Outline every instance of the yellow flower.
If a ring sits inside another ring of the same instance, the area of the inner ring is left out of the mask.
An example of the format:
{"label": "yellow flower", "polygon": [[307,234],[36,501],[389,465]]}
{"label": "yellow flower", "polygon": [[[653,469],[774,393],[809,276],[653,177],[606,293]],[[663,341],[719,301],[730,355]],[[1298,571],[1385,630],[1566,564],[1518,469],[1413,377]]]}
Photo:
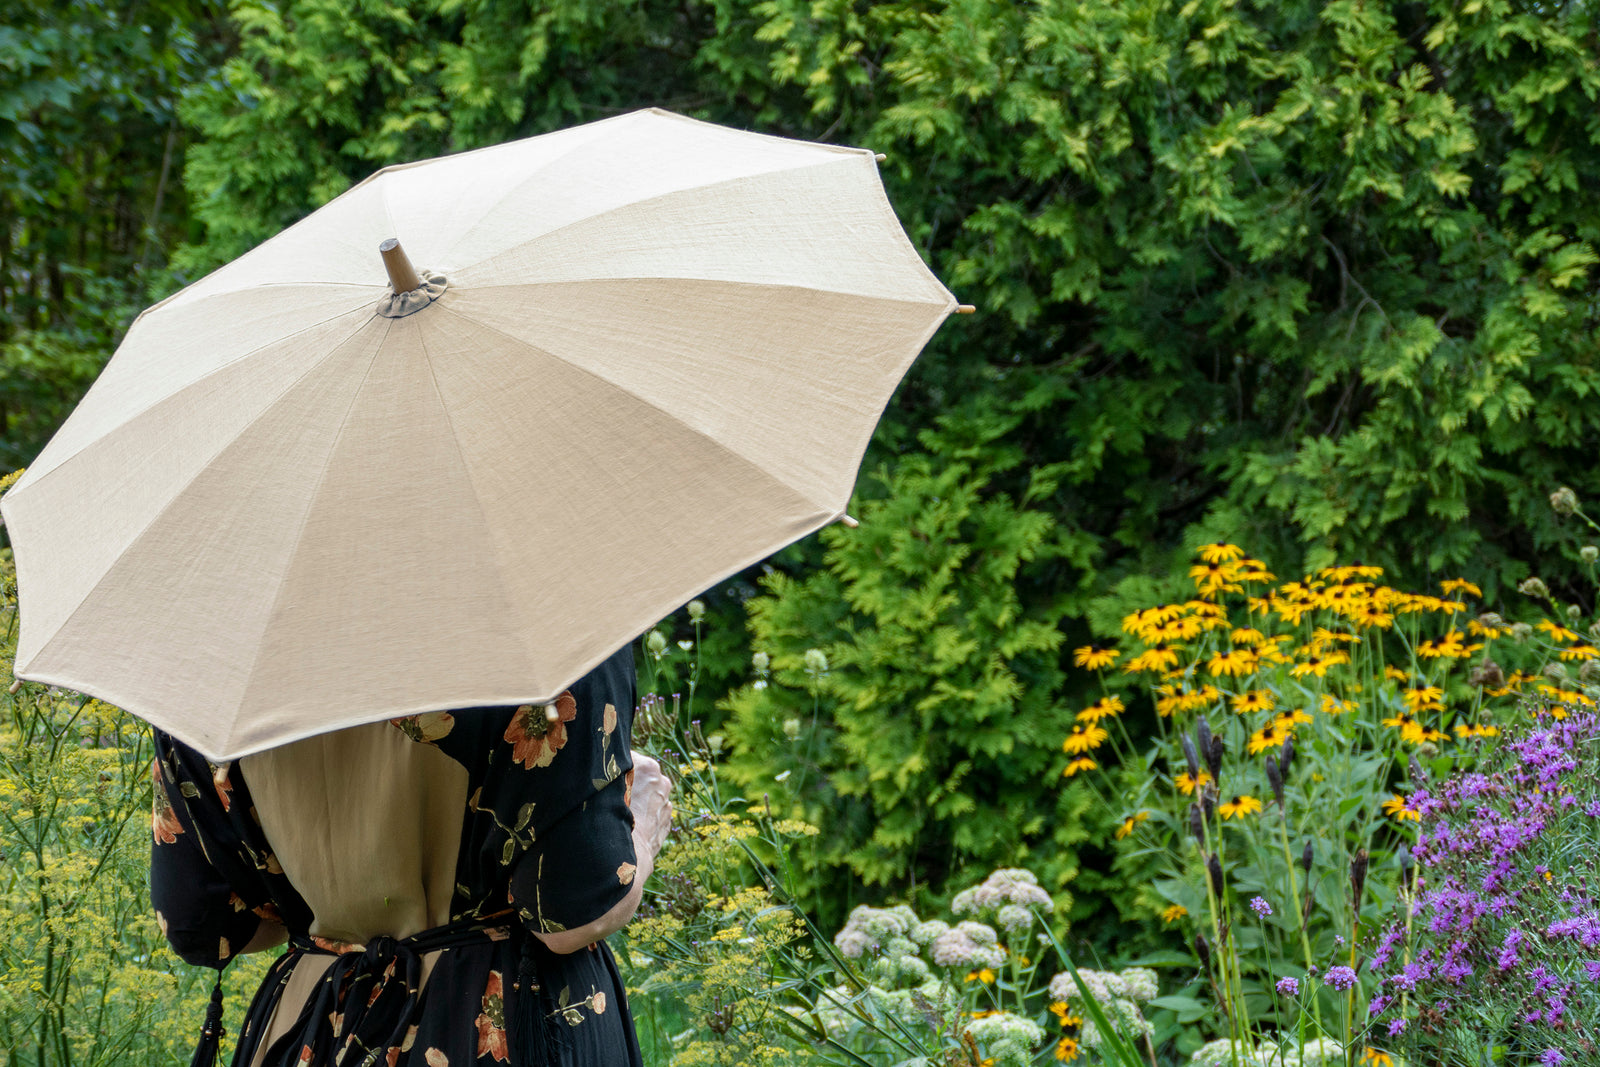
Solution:
{"label": "yellow flower", "polygon": [[1335,582],[1347,582],[1357,578],[1377,578],[1382,576],[1383,569],[1377,566],[1357,564],[1338,567],[1325,568],[1319,572],[1319,576]]}
{"label": "yellow flower", "polygon": [[1291,670],[1291,676],[1300,677],[1311,674],[1319,678],[1324,677],[1330,668],[1339,664],[1351,663],[1349,654],[1340,649],[1323,654],[1315,654],[1304,662],[1295,665]]}
{"label": "yellow flower", "polygon": [[1113,695],[1101,698],[1075,715],[1078,721],[1092,724],[1097,723],[1104,718],[1117,716],[1126,708],[1121,699]]}
{"label": "yellow flower", "polygon": [[1166,908],[1161,915],[1163,922],[1169,924],[1175,922],[1188,914],[1186,907],[1180,904],[1173,904]]}
{"label": "yellow flower", "polygon": [[1248,751],[1250,755],[1256,755],[1264,751],[1275,750],[1281,747],[1287,735],[1278,724],[1274,723],[1263,728],[1252,734],[1248,742]]}
{"label": "yellow flower", "polygon": [[1251,795],[1235,795],[1232,799],[1218,806],[1218,810],[1223,818],[1244,817],[1245,815],[1262,811],[1262,802]]}
{"label": "yellow flower", "polygon": [[1086,645],[1074,650],[1074,665],[1090,669],[1099,669],[1109,665],[1121,655],[1120,651],[1114,648],[1105,648],[1094,645]]}
{"label": "yellow flower", "polygon": [[1132,816],[1125,818],[1114,834],[1115,838],[1120,840],[1130,836],[1138,824],[1149,819],[1148,811],[1141,811]]}
{"label": "yellow flower", "polygon": [[1188,574],[1194,581],[1197,588],[1203,596],[1208,596],[1220,589],[1230,591],[1242,591],[1235,583],[1240,567],[1236,564],[1228,562],[1204,563],[1195,565],[1190,568]]}
{"label": "yellow flower", "polygon": [[1239,560],[1244,557],[1244,552],[1240,547],[1227,543],[1217,542],[1199,546],[1197,551],[1200,557],[1207,563],[1223,563]]}
{"label": "yellow flower", "polygon": [[1230,702],[1236,712],[1241,714],[1257,711],[1271,711],[1275,705],[1275,698],[1272,692],[1266,689],[1253,689],[1237,695],[1231,698]]}
{"label": "yellow flower", "polygon": [[1409,680],[1409,676],[1407,672],[1391,665],[1385,664],[1384,671],[1385,678],[1395,680],[1401,682],[1405,682]]}
{"label": "yellow flower", "polygon": [[1400,694],[1413,714],[1428,710],[1443,710],[1442,700],[1443,692],[1439,687],[1420,683],[1402,689]]}
{"label": "yellow flower", "polygon": [[985,985],[992,984],[995,980],[995,972],[991,969],[986,967],[968,973],[965,978],[966,982],[978,981]]}
{"label": "yellow flower", "polygon": [[1070,761],[1063,772],[1063,777],[1071,777],[1083,771],[1090,770],[1098,766],[1097,761],[1087,756],[1081,756]]}
{"label": "yellow flower", "polygon": [[1559,655],[1560,660],[1586,660],[1600,656],[1600,650],[1588,644],[1579,644],[1560,650]]}
{"label": "yellow flower", "polygon": [[1080,1055],[1077,1041],[1072,1036],[1063,1036],[1058,1042],[1054,1054],[1056,1059],[1062,1061],[1072,1061]]}
{"label": "yellow flower", "polygon": [[1420,813],[1408,806],[1406,798],[1399,794],[1394,794],[1390,799],[1385,801],[1382,806],[1383,811],[1400,822],[1409,821],[1420,821]]}
{"label": "yellow flower", "polygon": [[1107,740],[1109,735],[1105,729],[1095,725],[1087,726],[1074,726],[1072,733],[1063,741],[1063,751],[1069,754],[1080,755],[1097,748]]}
{"label": "yellow flower", "polygon": [[1370,1064],[1374,1067],[1394,1067],[1394,1061],[1388,1053],[1366,1046],[1360,1058],[1361,1064]]}
{"label": "yellow flower", "polygon": [[1491,639],[1506,635],[1512,631],[1510,626],[1497,626],[1490,624],[1486,625],[1477,619],[1468,620],[1467,629],[1469,633]]}
{"label": "yellow flower", "polygon": [[1266,570],[1264,565],[1261,561],[1250,559],[1242,560],[1236,578],[1240,582],[1258,583],[1262,584],[1271,582],[1275,580],[1275,575]]}
{"label": "yellow flower", "polygon": [[1234,628],[1230,634],[1230,640],[1235,644],[1258,645],[1264,642],[1266,638],[1259,630],[1249,627]]}
{"label": "yellow flower", "polygon": [[1455,733],[1463,739],[1473,737],[1491,737],[1498,736],[1498,728],[1492,724],[1476,725],[1470,725],[1462,723],[1457,723],[1454,728]]}
{"label": "yellow flower", "polygon": [[1226,652],[1220,652],[1212,656],[1207,662],[1207,671],[1214,676],[1234,676],[1241,677],[1252,672],[1255,664],[1255,658],[1247,650],[1237,649]]}
{"label": "yellow flower", "polygon": [[1471,582],[1464,579],[1450,579],[1441,582],[1441,592],[1447,596],[1456,591],[1468,593],[1473,596],[1481,598],[1482,594],[1481,589]]}
{"label": "yellow flower", "polygon": [[1063,1000],[1050,1003],[1047,1009],[1058,1018],[1060,1026],[1065,1027],[1082,1025],[1082,1018],[1072,1013],[1070,1005]]}
{"label": "yellow flower", "polygon": [[1124,665],[1123,670],[1128,673],[1138,673],[1144,671],[1162,671],[1176,666],[1179,656],[1179,648],[1164,642],[1158,642]]}
{"label": "yellow flower", "polygon": [[1570,629],[1547,620],[1542,620],[1535,625],[1537,629],[1545,630],[1550,636],[1551,640],[1571,643],[1579,641],[1579,635]]}
{"label": "yellow flower", "polygon": [[1323,694],[1321,698],[1320,709],[1324,714],[1337,715],[1354,709],[1358,706],[1355,701],[1342,700],[1330,694]]}
{"label": "yellow flower", "polygon": [[1202,787],[1212,780],[1208,771],[1201,769],[1198,779],[1190,776],[1187,772],[1180,773],[1174,780],[1174,786],[1186,795],[1193,794],[1196,788]]}
{"label": "yellow flower", "polygon": [[1325,627],[1317,627],[1313,633],[1313,644],[1350,643],[1360,642],[1360,637],[1355,634],[1339,630],[1332,630]]}
{"label": "yellow flower", "polygon": [[1295,725],[1313,722],[1313,718],[1302,709],[1297,708],[1287,711],[1281,712],[1274,718],[1274,726],[1292,732]]}

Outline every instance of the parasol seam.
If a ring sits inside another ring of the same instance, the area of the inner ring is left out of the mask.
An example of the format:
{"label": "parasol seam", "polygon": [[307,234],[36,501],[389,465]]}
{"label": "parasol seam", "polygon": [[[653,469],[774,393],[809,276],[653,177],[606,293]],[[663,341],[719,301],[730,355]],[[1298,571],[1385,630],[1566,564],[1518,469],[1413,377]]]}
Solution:
{"label": "parasol seam", "polygon": [[[292,568],[294,560],[302,545],[301,538],[331,468],[331,457],[336,452],[343,438],[351,413],[364,390],[396,320],[388,320],[383,337],[378,339],[360,383],[352,392],[349,403],[326,453],[327,459],[318,475],[316,484],[306,498],[306,505],[300,519],[298,532],[292,542],[295,547],[289,554],[286,570]],[[240,690],[239,704],[242,705],[260,668],[265,649],[265,642],[258,639],[256,656],[245,676],[244,683]],[[262,636],[272,624],[287,585],[287,581],[280,581],[272,601],[263,617]],[[234,724],[230,721],[230,737]]]}
{"label": "parasol seam", "polygon": [[[99,435],[83,442],[76,451],[57,462],[46,467],[35,476],[29,477],[40,465],[37,458],[14,488],[36,484],[118,430],[170,400],[207,381],[226,370],[270,347],[286,342],[296,337],[360,310],[362,306],[358,305],[324,318],[293,332],[265,342],[240,354],[181,387],[177,391],[156,397],[149,405],[129,414],[126,418]],[[365,321],[358,324],[334,346],[334,350],[346,342],[365,325]],[[47,457],[50,449],[48,443],[39,458]],[[298,382],[298,378],[287,386],[285,391]],[[315,369],[315,363],[305,373]]]}
{"label": "parasol seam", "polygon": [[733,458],[768,482],[779,485],[807,503],[837,514],[832,505],[814,499],[804,491],[770,472],[753,460],[725,443],[690,425],[665,408],[632,390],[526,340],[512,336],[492,325],[470,317],[440,303],[435,305],[447,313],[504,338],[516,345],[539,354],[551,360],[636,401],[641,405],[657,412],[670,422],[681,427],[690,434],[707,442],[721,452]]}
{"label": "parasol seam", "polygon": [[[138,543],[153,526],[157,524],[205,471],[212,460],[233,444],[261,418],[270,411],[274,403],[320,366],[323,360],[318,360],[287,385],[273,402],[263,407],[262,411],[257,417],[240,428],[240,432],[226,442],[203,463],[198,465],[193,475],[177,489],[169,500],[127,543],[123,551]],[[51,635],[45,638],[30,659],[36,658],[46,650],[52,640],[68,627],[79,612],[109,578],[115,567],[108,568],[86,592],[77,605],[62,621]],[[67,466],[84,454],[85,449],[81,449],[39,476],[41,481],[57,471]],[[367,324],[363,323],[356,327],[340,341],[340,345],[330,350],[330,356],[357,334]],[[24,568],[19,565],[17,583],[20,601],[22,588],[25,583]],[[25,670],[16,672],[18,677],[25,677],[29,680],[36,680],[31,676],[27,675]],[[95,439],[91,444],[104,440],[103,436]],[[144,411],[151,410],[160,404],[154,404]],[[206,379],[198,379],[193,384],[197,385]],[[221,372],[224,368],[218,368],[213,374]],[[124,422],[119,427],[128,423]]]}
{"label": "parasol seam", "polygon": [[[484,257],[469,264],[451,266],[452,276],[492,262],[498,257],[514,251],[523,251],[571,228],[614,212],[652,204],[693,193],[697,194],[756,180],[830,165],[857,162],[862,158],[853,154],[821,160],[804,166],[786,166],[673,190],[612,206],[569,221],[519,244]],[[918,260],[928,277],[938,283],[918,254]],[[472,232],[470,227],[462,231],[463,236]],[[876,182],[881,193],[881,179]],[[899,228],[898,216],[893,216]],[[887,203],[885,194],[882,202]]]}
{"label": "parasol seam", "polygon": [[[493,529],[474,478],[472,466],[468,463],[452,413],[438,384],[436,373],[423,331],[419,330],[417,336],[440,409],[450,430],[451,439],[477,508],[483,528],[486,534],[485,540],[491,550],[496,573],[502,580],[502,588],[511,584],[505,580],[505,568],[499,553],[499,546],[492,534]],[[521,605],[516,599],[508,597],[504,599],[521,623],[523,632],[528,629],[528,620]]]}
{"label": "parasol seam", "polygon": [[502,289],[537,288],[567,285],[585,285],[597,282],[644,282],[663,281],[822,293],[855,298],[863,301],[916,306],[954,306],[953,298],[949,301],[898,298],[812,285],[796,285],[773,282],[759,282],[734,279],[713,278],[694,275],[602,275],[588,278],[566,278],[550,281],[538,281],[479,286],[457,285],[460,292],[488,292]]}

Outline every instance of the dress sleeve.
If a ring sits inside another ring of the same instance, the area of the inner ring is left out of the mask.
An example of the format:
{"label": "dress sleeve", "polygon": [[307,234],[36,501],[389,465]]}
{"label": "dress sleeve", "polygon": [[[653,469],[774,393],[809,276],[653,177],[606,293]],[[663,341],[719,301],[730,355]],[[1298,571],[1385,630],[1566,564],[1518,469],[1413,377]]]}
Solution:
{"label": "dress sleeve", "polygon": [[516,852],[509,885],[511,899],[524,923],[535,932],[556,932],[582,926],[604,915],[630,892],[638,867],[632,839],[630,730],[635,684],[630,654],[613,657],[560,696],[554,705],[517,708],[501,741],[512,746],[511,765],[503,790],[531,798],[505,817],[524,824],[527,830],[506,847]]}
{"label": "dress sleeve", "polygon": [[219,790],[212,780],[193,782],[192,768],[159,755],[152,763],[153,790],[151,894],[158,924],[176,954],[190,964],[222,968],[253,938],[260,920],[209,859],[189,809],[205,792]]}

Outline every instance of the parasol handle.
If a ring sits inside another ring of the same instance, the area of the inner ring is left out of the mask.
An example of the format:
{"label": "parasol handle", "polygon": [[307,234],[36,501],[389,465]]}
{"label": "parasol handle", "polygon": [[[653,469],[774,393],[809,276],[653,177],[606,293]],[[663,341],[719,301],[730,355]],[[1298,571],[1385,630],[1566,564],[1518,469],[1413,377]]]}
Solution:
{"label": "parasol handle", "polygon": [[392,288],[397,294],[406,293],[421,287],[422,280],[396,238],[390,238],[379,244],[379,250],[387,270]]}

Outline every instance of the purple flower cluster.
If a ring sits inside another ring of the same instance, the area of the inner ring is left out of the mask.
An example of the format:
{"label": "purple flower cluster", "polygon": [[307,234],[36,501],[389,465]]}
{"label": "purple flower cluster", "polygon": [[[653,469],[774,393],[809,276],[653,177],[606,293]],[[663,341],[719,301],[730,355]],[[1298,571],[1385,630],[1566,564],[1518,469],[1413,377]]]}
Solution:
{"label": "purple flower cluster", "polygon": [[[1438,1054],[1457,1040],[1511,1039],[1537,1051],[1540,1065],[1600,1061],[1600,994],[1600,902],[1591,886],[1600,837],[1600,717],[1580,713],[1560,720],[1541,718],[1522,733],[1504,735],[1473,770],[1415,790],[1409,801],[1422,816],[1413,855],[1419,864],[1415,885],[1400,899],[1411,904],[1409,941],[1405,915],[1393,921],[1373,947],[1370,963],[1381,984],[1369,1007],[1372,1032],[1414,1048]],[[1333,968],[1325,982],[1346,989],[1356,981],[1349,968]]]}

